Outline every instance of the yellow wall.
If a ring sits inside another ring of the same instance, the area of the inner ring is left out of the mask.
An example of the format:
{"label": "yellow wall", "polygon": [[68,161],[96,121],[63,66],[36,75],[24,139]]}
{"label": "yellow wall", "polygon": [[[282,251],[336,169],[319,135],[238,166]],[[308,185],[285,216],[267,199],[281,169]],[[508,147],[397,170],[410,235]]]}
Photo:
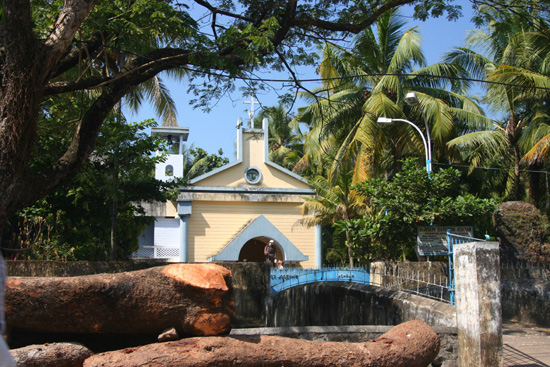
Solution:
{"label": "yellow wall", "polygon": [[248,222],[262,215],[281,231],[303,254],[309,256],[309,260],[299,264],[303,267],[315,267],[315,242],[314,229],[305,227],[295,222],[302,217],[299,210],[299,203],[272,202],[268,203],[256,202],[233,202],[193,201],[189,225],[190,230],[189,237],[189,261],[194,262],[207,262],[208,258],[216,254],[226,246],[233,239]]}

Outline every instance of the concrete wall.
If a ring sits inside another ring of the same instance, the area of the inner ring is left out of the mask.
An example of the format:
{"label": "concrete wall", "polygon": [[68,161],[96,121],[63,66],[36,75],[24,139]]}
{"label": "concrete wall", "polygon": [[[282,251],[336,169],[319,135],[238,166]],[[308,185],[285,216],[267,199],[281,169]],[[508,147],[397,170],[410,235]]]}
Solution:
{"label": "concrete wall", "polygon": [[501,293],[502,301],[502,316],[504,320],[528,323],[532,323],[542,327],[550,327],[550,281],[531,279],[504,279],[502,282],[502,289]]}
{"label": "concrete wall", "polygon": [[[502,320],[508,321],[532,323],[542,327],[550,327],[550,268],[546,266],[523,263],[503,263],[501,267],[501,296]],[[447,264],[442,262],[379,262],[371,264],[371,283],[391,285],[394,277],[378,275],[387,273],[394,274],[400,273],[405,274],[409,272],[419,272],[427,276],[446,279],[448,275]]]}
{"label": "concrete wall", "polygon": [[302,285],[288,289],[270,297],[267,303],[267,325],[275,327],[283,326],[288,327],[298,326],[361,325],[396,325],[402,322],[415,319],[421,320],[432,326],[456,327],[456,318],[455,307],[445,303],[406,293],[372,286],[345,282],[321,282],[319,283]]}
{"label": "concrete wall", "polygon": [[501,284],[499,258],[499,244],[495,242],[472,242],[454,244],[454,257],[457,323],[458,331],[459,353],[458,359],[460,367],[468,367],[472,366],[487,367],[502,366],[503,351],[501,305]]}
{"label": "concrete wall", "polygon": [[542,327],[550,327],[550,267],[519,262],[517,263],[504,263],[501,270],[502,286],[501,296],[502,302],[502,316],[504,320],[517,322],[532,323]]}

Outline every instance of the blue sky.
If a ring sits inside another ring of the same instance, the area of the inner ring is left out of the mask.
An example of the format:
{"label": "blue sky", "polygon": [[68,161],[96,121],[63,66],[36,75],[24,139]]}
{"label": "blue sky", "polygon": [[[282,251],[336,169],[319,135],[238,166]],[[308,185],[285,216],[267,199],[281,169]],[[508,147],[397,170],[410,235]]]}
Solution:
{"label": "blue sky", "polygon": [[[193,109],[189,104],[189,100],[194,97],[186,94],[187,86],[184,82],[176,82],[164,79],[177,106],[178,112],[177,120],[180,126],[189,128],[189,138],[186,145],[194,144],[195,147],[201,147],[210,153],[214,153],[223,148],[224,155],[232,160],[234,156],[234,143],[236,135],[236,124],[239,117],[246,121],[248,118],[247,111],[250,105],[242,102],[250,99],[242,97],[238,90],[233,94],[222,99],[213,107],[211,112],[207,114],[199,109]],[[464,0],[458,0],[454,3],[462,5],[463,18],[453,22],[444,18],[434,19],[429,19],[425,22],[414,21],[410,16],[410,27],[418,26],[423,39],[422,46],[429,65],[439,61],[444,53],[462,44],[468,31],[475,28],[470,21],[472,14],[471,3]],[[161,123],[159,118],[148,105],[143,105],[138,114],[124,112],[129,121],[141,121],[148,118],[154,118]],[[277,92],[257,95],[263,106],[277,105]],[[302,77],[307,79],[315,78],[314,67],[310,70],[304,71]],[[403,14],[409,14],[413,12],[409,9],[404,9]],[[296,108],[306,104],[298,100]],[[283,83],[277,83],[273,85],[280,88]],[[265,74],[265,78],[274,78],[274,76]],[[313,88],[314,83],[307,86]],[[256,112],[260,109],[257,105]]]}

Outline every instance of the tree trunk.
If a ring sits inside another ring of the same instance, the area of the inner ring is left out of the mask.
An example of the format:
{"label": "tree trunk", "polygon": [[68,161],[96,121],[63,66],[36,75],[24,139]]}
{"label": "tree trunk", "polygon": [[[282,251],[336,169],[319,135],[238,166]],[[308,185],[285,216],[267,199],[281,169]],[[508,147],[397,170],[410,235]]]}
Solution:
{"label": "tree trunk", "polygon": [[519,149],[520,148],[516,145],[513,149],[514,153],[514,201],[519,201],[521,200],[520,195],[520,163],[521,159]]}
{"label": "tree trunk", "polygon": [[536,163],[531,163],[528,167],[528,189],[529,199],[532,204],[539,209],[543,208],[542,207],[541,192],[541,175],[540,171],[542,168],[542,164],[538,162],[534,162]]}
{"label": "tree trunk", "polygon": [[51,277],[53,278],[10,277],[6,285],[6,318],[8,327],[15,331],[65,333],[157,333],[174,326],[180,335],[216,335],[228,332],[231,319],[234,315],[234,308],[231,285],[231,272],[225,268],[214,264],[176,264],[138,271],[112,274],[101,274],[68,278]]}
{"label": "tree trunk", "polygon": [[32,345],[21,348],[11,350],[11,354],[18,366],[63,367],[81,367],[84,361],[93,354],[90,350],[80,344],[72,343],[49,343],[42,345]]}
{"label": "tree trunk", "polygon": [[118,223],[117,221],[118,213],[119,181],[119,169],[118,165],[117,158],[115,157],[112,181],[113,190],[111,194],[112,195],[110,208],[111,222],[110,245],[110,260],[113,261],[115,260],[117,247],[117,237]]}
{"label": "tree trunk", "polygon": [[409,321],[393,328],[379,338],[372,341],[361,343],[350,343],[311,341],[273,336],[217,337],[183,339],[175,342],[160,343],[99,354],[91,357],[84,362],[84,367],[98,367],[102,366],[119,367],[142,367],[146,366],[181,367],[201,367],[208,366],[223,367],[228,366],[253,367],[257,366],[270,367],[300,366],[305,367],[343,366],[348,367],[387,367],[391,366],[424,367],[431,363],[438,354],[440,345],[439,337],[428,325],[420,321]]}

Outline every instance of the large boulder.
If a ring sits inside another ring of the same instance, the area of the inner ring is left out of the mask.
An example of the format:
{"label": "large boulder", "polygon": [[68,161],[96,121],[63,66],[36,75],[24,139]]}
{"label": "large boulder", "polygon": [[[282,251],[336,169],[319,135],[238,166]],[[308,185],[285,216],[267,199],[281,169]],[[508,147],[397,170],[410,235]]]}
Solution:
{"label": "large boulder", "polygon": [[6,283],[6,320],[10,330],[23,332],[112,334],[159,334],[168,328],[174,327],[180,335],[217,335],[229,332],[231,319],[234,315],[234,306],[231,284],[231,272],[226,268],[213,264],[175,264],[138,271],[112,274],[100,274],[67,278],[55,277],[10,277]]}
{"label": "large boulder", "polygon": [[539,210],[531,204],[519,201],[501,203],[493,215],[493,223],[495,227],[495,234],[499,241],[500,245],[501,259],[504,261],[515,261],[520,260],[537,263],[548,263],[550,260],[550,244],[544,243],[545,237],[545,231],[542,217]]}

